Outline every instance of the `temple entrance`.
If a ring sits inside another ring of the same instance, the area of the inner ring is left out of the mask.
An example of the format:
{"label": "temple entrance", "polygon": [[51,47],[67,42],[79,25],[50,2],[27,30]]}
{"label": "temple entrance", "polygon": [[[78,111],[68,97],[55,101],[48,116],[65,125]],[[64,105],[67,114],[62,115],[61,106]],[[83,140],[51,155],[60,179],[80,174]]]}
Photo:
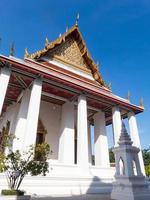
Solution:
{"label": "temple entrance", "polygon": [[36,144],[41,144],[45,142],[45,137],[47,133],[47,131],[44,126],[40,118],[38,122],[37,135],[36,140]]}

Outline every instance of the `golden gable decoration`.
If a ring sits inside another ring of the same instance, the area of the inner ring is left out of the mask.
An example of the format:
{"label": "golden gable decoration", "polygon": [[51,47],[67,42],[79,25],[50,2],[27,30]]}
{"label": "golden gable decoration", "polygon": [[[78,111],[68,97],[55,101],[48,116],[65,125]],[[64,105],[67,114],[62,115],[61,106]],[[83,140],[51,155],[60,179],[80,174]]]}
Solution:
{"label": "golden gable decoration", "polygon": [[45,43],[45,48],[30,55],[26,49],[25,53],[25,58],[28,58],[33,59],[39,62],[41,62],[43,56],[48,56],[54,59],[54,60],[58,60],[61,62],[68,62],[66,63],[76,66],[74,67],[79,67],[80,69],[84,69],[88,72],[92,74],[95,80],[102,86],[107,87],[100,74],[98,70],[98,66],[95,64],[90,55],[88,51],[82,36],[80,32],[77,24],[76,24],[68,30],[62,35],[58,38],[52,42],[49,42],[47,37]]}

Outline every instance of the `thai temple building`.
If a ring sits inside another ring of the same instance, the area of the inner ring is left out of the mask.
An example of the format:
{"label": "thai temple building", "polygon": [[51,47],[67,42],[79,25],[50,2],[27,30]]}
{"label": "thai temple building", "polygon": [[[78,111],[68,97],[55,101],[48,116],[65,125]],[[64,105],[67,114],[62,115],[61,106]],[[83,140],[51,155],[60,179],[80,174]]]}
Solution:
{"label": "thai temple building", "polygon": [[[112,188],[112,182],[114,178],[115,168],[110,166],[107,134],[106,127],[112,125],[113,132],[112,136],[114,143],[114,147],[117,147],[121,132],[122,119],[127,119],[129,127],[130,135],[133,145],[141,149],[136,119],[136,114],[143,112],[144,109],[142,105],[138,106],[131,103],[129,99],[124,99],[112,93],[111,89],[105,82],[99,71],[98,67],[94,62],[89,53],[77,24],[76,24],[51,43],[46,37],[45,45],[43,49],[31,54],[26,49],[24,59],[20,59],[13,56],[8,56],[0,55],[0,143],[3,143],[3,136],[4,130],[15,136],[12,146],[12,150],[26,151],[29,146],[44,142],[49,144],[52,152],[49,158],[49,174],[45,177],[40,176],[36,177],[27,176],[23,182],[22,187],[30,193],[45,194],[76,194],[93,193],[110,192]],[[94,126],[94,164],[92,161],[91,126]],[[145,175],[143,160],[141,150],[138,154],[143,175]],[[6,184],[4,175],[0,173],[0,190]]]}

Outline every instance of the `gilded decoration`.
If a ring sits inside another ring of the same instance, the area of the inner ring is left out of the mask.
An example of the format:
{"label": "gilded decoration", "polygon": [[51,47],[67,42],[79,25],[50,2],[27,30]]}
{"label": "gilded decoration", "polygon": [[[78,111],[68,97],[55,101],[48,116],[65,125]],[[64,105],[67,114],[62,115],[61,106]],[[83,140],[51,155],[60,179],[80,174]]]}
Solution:
{"label": "gilded decoration", "polygon": [[37,133],[36,144],[40,144],[44,142],[45,142],[45,136],[47,133],[47,131],[44,126],[41,120],[42,119],[39,119],[38,124]]}
{"label": "gilded decoration", "polygon": [[49,42],[47,38],[46,37],[45,45],[44,49],[43,49],[32,54],[28,54],[28,52],[25,52],[25,58],[28,58],[33,59],[39,62],[41,61],[40,59],[44,56],[48,55],[52,57],[58,56],[62,61],[62,59],[73,64],[77,65],[86,69],[89,69],[94,78],[100,85],[108,88],[109,89],[103,80],[98,70],[98,66],[95,64],[90,55],[85,44],[85,43],[79,30],[78,25],[75,25],[72,27],[59,37],[55,40],[53,42]]}
{"label": "gilded decoration", "polygon": [[88,69],[89,69],[89,68],[86,63],[82,56],[79,48],[76,42],[73,38],[72,36],[71,36],[67,38],[64,43],[60,44],[60,46],[59,46],[54,49],[50,51],[45,55],[48,57],[52,57],[52,58],[57,56],[58,60],[60,58],[62,60],[68,61],[70,63],[75,64],[75,65],[84,67]]}

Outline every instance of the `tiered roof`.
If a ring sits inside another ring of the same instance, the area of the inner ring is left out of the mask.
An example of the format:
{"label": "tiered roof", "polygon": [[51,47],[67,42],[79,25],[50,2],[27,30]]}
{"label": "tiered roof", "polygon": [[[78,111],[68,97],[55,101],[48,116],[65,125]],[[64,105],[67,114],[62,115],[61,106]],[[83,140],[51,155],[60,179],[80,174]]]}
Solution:
{"label": "tiered roof", "polygon": [[62,35],[60,35],[60,37],[55,40],[51,42],[50,43],[46,37],[45,46],[42,50],[41,50],[34,52],[36,53],[29,54],[27,50],[27,48],[25,52],[25,58],[28,58],[33,59],[39,62],[42,62],[42,58],[46,56],[50,58],[77,68],[91,74],[98,83],[102,86],[103,86],[107,87],[98,69],[98,65],[94,63],[94,62],[90,55],[82,36],[79,29],[77,25],[74,25]]}

